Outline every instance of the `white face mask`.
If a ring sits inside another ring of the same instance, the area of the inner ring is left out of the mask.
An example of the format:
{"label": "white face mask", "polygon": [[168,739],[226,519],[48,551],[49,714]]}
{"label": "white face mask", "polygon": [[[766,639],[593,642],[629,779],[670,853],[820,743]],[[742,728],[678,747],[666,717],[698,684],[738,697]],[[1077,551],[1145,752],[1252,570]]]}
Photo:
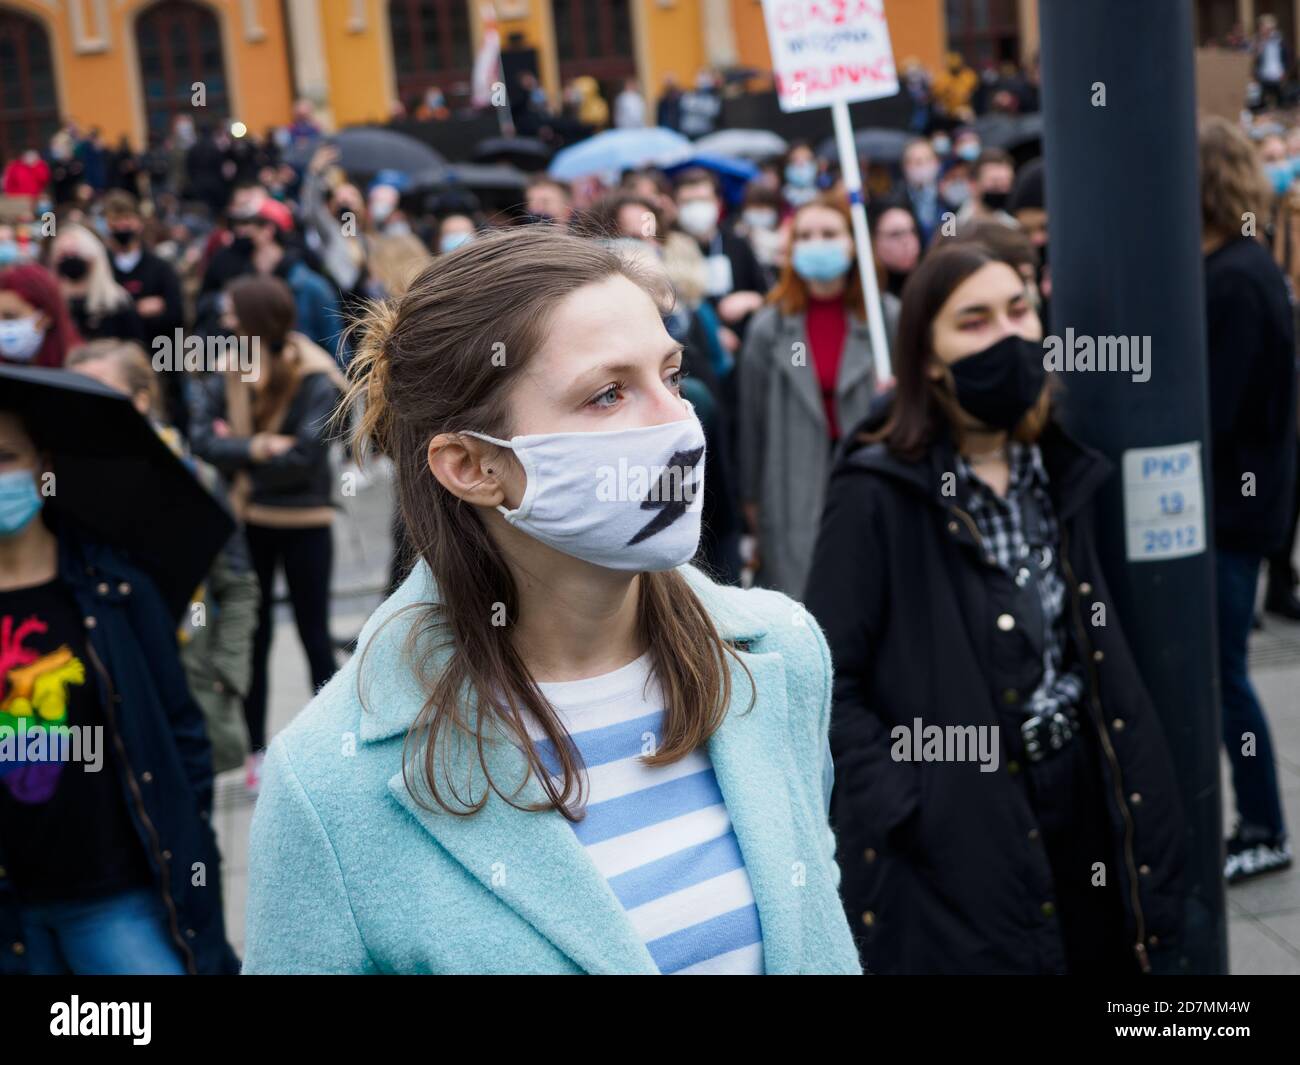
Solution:
{"label": "white face mask", "polygon": [[678,214],[679,222],[686,231],[695,237],[704,237],[710,235],[716,226],[719,215],[719,209],[716,201],[704,200],[694,200],[681,205]]}
{"label": "white face mask", "polygon": [[465,433],[513,450],[528,479],[519,508],[497,507],[510,524],[558,551],[605,568],[636,572],[669,570],[690,561],[699,546],[703,500],[705,439],[703,429],[690,403],[683,401],[690,415],[678,421],[631,429],[593,432],[565,432],[517,436],[507,441],[474,432]]}
{"label": "white face mask", "polygon": [[35,316],[16,319],[0,320],[0,357],[16,362],[29,362],[36,356],[44,340],[45,330],[37,327]]}
{"label": "white face mask", "polygon": [[130,252],[115,253],[113,257],[115,266],[123,273],[130,273],[139,263],[142,256],[142,250],[138,248]]}
{"label": "white face mask", "polygon": [[905,167],[904,172],[905,179],[910,186],[920,188],[932,185],[937,178],[939,170],[938,164],[933,162],[927,162]]}

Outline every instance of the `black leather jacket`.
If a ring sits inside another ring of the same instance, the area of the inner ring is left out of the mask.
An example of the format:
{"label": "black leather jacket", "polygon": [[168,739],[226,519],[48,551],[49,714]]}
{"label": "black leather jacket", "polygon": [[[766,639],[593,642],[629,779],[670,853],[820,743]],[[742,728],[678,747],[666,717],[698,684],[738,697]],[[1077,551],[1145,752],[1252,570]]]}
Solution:
{"label": "black leather jacket", "polygon": [[297,437],[298,443],[289,452],[266,461],[254,463],[250,457],[250,437],[218,436],[213,427],[216,420],[227,418],[224,382],[216,373],[192,377],[189,390],[190,438],[193,451],[229,477],[246,470],[252,479],[251,503],[278,508],[316,508],[330,505],[334,478],[329,455],[329,421],[340,398],[340,391],[326,373],[309,373],[301,378],[277,433]]}

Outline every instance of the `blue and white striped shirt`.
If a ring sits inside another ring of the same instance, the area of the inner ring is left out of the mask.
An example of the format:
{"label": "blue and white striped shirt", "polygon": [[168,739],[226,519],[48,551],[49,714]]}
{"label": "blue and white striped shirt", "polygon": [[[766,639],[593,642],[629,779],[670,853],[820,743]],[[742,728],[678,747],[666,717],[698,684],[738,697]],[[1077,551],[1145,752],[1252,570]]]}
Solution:
{"label": "blue and white striped shirt", "polygon": [[[648,653],[625,667],[595,678],[538,685],[572,737],[586,767],[586,817],[572,825],[576,835],[610,885],[659,968],[665,974],[763,974],[763,950],[759,915],[741,851],[706,749],[701,748],[669,766],[647,767],[640,758],[655,751],[662,740],[663,700]],[[555,775],[560,764],[552,744],[542,739],[535,722],[531,728],[542,762]]]}

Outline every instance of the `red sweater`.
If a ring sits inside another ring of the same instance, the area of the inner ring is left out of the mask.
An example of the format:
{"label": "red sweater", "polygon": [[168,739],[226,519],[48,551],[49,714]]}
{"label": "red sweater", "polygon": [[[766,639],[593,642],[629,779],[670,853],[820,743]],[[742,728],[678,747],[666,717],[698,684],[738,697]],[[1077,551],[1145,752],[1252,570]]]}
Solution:
{"label": "red sweater", "polygon": [[48,166],[43,159],[38,159],[35,164],[29,165],[20,159],[15,159],[5,168],[2,181],[4,195],[38,197],[47,185],[50,175]]}
{"label": "red sweater", "polygon": [[838,440],[840,432],[836,417],[835,391],[848,325],[848,314],[842,298],[818,299],[810,295],[806,313],[806,330],[815,370],[822,395],[831,439]]}

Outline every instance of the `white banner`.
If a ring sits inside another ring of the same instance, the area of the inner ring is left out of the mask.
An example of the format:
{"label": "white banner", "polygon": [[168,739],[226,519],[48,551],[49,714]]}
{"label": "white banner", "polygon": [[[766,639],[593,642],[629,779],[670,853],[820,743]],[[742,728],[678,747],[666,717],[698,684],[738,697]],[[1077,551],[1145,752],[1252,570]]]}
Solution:
{"label": "white banner", "polygon": [[770,49],[782,110],[794,111],[892,96],[900,90],[882,0],[763,0]]}
{"label": "white banner", "polygon": [[471,77],[472,91],[471,103],[475,107],[486,107],[492,104],[492,85],[501,77],[500,58],[500,37],[494,8],[490,3],[482,6],[483,34],[481,46],[475,58]]}

